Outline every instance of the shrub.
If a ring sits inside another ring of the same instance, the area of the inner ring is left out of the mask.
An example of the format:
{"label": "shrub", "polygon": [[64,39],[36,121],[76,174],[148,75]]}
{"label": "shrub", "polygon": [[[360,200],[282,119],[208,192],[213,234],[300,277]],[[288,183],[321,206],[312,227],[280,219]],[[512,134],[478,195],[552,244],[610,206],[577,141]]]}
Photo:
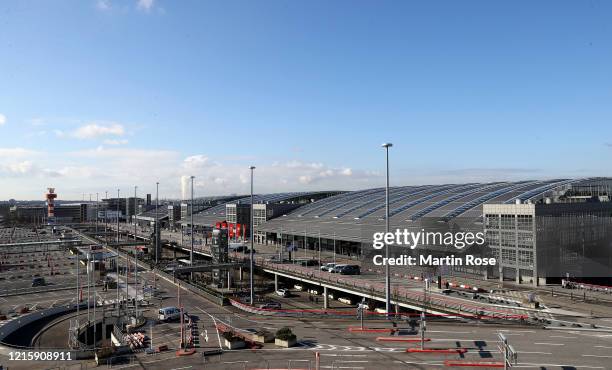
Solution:
{"label": "shrub", "polygon": [[237,336],[231,331],[227,331],[222,334],[223,338],[229,342],[233,342],[240,341],[243,339],[241,337]]}
{"label": "shrub", "polygon": [[294,340],[297,338],[295,334],[294,335],[291,329],[287,327],[283,327],[276,332],[276,338],[285,341],[289,341]]}
{"label": "shrub", "polygon": [[114,351],[111,347],[102,347],[96,352],[98,359],[104,359],[112,356]]}

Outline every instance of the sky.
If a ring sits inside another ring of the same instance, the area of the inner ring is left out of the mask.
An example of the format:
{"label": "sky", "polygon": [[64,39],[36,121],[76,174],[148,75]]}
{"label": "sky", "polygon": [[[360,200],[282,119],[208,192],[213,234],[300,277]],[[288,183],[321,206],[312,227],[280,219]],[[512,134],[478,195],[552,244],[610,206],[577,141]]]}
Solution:
{"label": "sky", "polygon": [[254,192],[346,190],[385,186],[385,142],[390,142],[390,185],[430,184],[598,176],[610,176],[612,144],[612,1],[323,1],[272,1],[67,0],[43,1],[0,1],[0,199],[42,199],[47,187],[56,187],[60,199],[81,199],[84,194],[124,193],[154,193],[158,181],[162,198],[182,197],[181,177],[195,175],[195,196],[249,193],[250,185],[249,165],[255,166]]}

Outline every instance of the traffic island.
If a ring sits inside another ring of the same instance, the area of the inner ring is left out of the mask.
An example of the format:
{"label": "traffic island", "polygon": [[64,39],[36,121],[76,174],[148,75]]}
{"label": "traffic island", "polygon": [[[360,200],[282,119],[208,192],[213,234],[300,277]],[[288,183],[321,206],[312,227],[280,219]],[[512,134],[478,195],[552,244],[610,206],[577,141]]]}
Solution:
{"label": "traffic island", "polygon": [[177,357],[188,356],[192,355],[197,351],[193,348],[188,348],[186,349],[180,349],[176,351],[176,355]]}

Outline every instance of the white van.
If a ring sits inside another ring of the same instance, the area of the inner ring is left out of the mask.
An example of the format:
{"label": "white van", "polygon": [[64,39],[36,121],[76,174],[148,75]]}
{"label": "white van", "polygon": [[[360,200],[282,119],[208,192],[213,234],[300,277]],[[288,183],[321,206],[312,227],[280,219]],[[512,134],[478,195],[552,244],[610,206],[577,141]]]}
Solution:
{"label": "white van", "polygon": [[158,315],[158,319],[161,321],[166,321],[179,320],[180,318],[180,309],[176,307],[166,307],[159,309]]}

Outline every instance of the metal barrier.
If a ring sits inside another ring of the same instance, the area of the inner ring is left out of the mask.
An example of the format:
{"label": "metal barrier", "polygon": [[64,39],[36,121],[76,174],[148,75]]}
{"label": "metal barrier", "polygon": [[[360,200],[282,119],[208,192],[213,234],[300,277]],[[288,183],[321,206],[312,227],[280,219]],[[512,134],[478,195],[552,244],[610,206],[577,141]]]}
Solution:
{"label": "metal barrier", "polygon": [[[406,291],[401,293],[397,291],[391,296],[394,301],[416,306],[425,307],[445,313],[454,314],[459,317],[465,317],[487,319],[522,320],[528,318],[528,314],[518,314],[514,312],[494,307],[480,306],[452,300],[440,298],[434,298],[429,295],[426,298],[422,293]],[[347,279],[329,276],[321,271],[311,270],[303,272],[297,266],[291,265],[291,268],[287,268],[282,264],[271,263],[259,258],[258,263],[266,269],[281,273],[290,274],[304,279],[317,280],[321,283],[330,283],[338,285],[341,288],[347,288],[371,298],[376,299],[375,293],[380,291],[379,287],[375,286],[374,284],[362,281],[350,283]],[[330,288],[335,289],[332,285]]]}

